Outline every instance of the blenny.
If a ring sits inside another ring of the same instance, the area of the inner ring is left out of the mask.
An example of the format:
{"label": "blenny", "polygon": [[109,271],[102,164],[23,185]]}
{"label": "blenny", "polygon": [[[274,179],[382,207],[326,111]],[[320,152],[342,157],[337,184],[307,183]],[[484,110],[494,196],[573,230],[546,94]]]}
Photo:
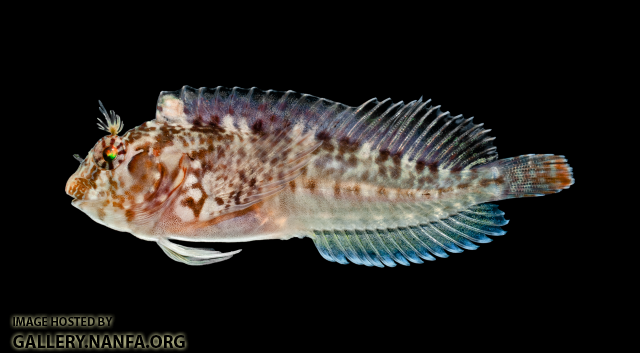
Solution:
{"label": "blenny", "polygon": [[226,253],[177,244],[170,239],[195,242],[242,242],[267,239],[312,238],[321,256],[330,261],[380,267],[419,263],[477,247],[492,240],[485,235],[500,235],[505,233],[500,227],[508,223],[493,201],[554,193],[573,185],[572,171],[563,155],[527,155],[499,160],[487,130],[460,115],[455,117],[422,99],[408,103],[371,99],[357,108],[306,94],[268,90],[217,87],[213,89],[184,86],[181,90],[160,92],[155,118],[119,136],[123,126],[120,117],[98,104],[107,121],[97,124],[108,133],[89,152],[78,169],[67,182],[65,192],[74,198],[72,204],[97,222],[118,231],[128,232],[144,240],[155,241],[170,258],[191,265],[203,265],[228,259],[240,251]]}

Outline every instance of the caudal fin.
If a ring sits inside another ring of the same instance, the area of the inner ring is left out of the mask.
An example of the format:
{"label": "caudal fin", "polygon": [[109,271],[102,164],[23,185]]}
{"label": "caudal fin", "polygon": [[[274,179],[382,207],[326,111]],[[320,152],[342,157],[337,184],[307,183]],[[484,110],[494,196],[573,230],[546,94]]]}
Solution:
{"label": "caudal fin", "polygon": [[568,188],[574,183],[572,169],[568,164],[566,159],[562,156],[550,155],[538,155],[531,154],[510,158],[504,159],[494,162],[500,176],[504,178],[502,199],[538,196],[555,193]]}

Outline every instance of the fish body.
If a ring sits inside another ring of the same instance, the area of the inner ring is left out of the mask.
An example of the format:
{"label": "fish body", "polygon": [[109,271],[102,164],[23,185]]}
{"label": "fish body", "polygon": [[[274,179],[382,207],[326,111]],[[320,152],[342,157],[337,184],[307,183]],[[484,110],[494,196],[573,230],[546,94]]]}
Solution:
{"label": "fish body", "polygon": [[323,257],[331,261],[378,266],[415,263],[447,256],[445,251],[454,252],[477,248],[476,243],[491,241],[486,235],[505,234],[499,227],[507,223],[502,212],[489,202],[515,197],[538,196],[559,191],[573,184],[571,169],[562,156],[529,155],[499,160],[485,129],[460,116],[453,116],[422,100],[409,103],[371,100],[358,107],[351,107],[324,99],[296,93],[235,88],[195,89],[185,85],[180,91],[160,93],[155,118],[117,137],[122,124],[112,111],[103,128],[111,133],[96,144],[67,183],[66,192],[74,198],[73,204],[99,223],[119,231],[129,232],[142,239],[154,241],[174,260],[193,265],[205,264],[224,260],[235,254],[187,247],[168,241],[172,239],[199,242],[239,242],[266,239],[312,238]]}

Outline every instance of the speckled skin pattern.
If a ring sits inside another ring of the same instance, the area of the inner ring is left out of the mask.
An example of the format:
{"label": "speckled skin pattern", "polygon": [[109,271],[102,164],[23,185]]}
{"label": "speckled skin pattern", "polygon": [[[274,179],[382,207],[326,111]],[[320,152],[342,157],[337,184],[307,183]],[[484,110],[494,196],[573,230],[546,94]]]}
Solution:
{"label": "speckled skin pattern", "polygon": [[[74,198],[73,204],[97,222],[119,231],[129,232],[144,240],[177,239],[190,241],[231,242],[313,236],[317,231],[362,230],[394,230],[437,222],[483,203],[514,197],[533,196],[557,191],[572,184],[571,170],[561,156],[531,155],[499,161],[486,130],[459,116],[453,117],[422,101],[405,104],[371,100],[356,108],[298,93],[223,88],[197,90],[186,85],[181,91],[160,93],[155,119],[130,130],[120,137],[110,134],[96,144],[67,183],[66,192]],[[109,144],[118,147],[117,167],[106,168],[100,152]]]}

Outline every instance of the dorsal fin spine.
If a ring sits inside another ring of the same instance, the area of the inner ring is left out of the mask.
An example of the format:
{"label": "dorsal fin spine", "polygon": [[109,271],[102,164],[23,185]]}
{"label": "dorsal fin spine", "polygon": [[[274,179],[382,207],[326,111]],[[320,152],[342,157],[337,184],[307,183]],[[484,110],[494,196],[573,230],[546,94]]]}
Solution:
{"label": "dorsal fin spine", "polygon": [[[407,153],[409,161],[415,160],[417,152],[416,147],[419,146],[422,140],[430,131],[436,124],[442,116],[437,115],[433,120],[421,134]],[[430,109],[427,113],[423,119],[434,111],[439,112],[440,106],[435,106]]]}
{"label": "dorsal fin spine", "polygon": [[484,139],[479,139],[484,135],[491,130],[479,130],[473,134],[475,135],[471,137],[469,142],[478,141],[472,145],[468,148],[461,154],[457,157],[452,166],[452,167],[456,167],[458,165],[465,165],[465,162],[469,159],[474,158],[472,154],[471,157],[467,157],[474,152],[476,147],[480,146],[481,144],[485,143]]}
{"label": "dorsal fin spine", "polygon": [[[439,152],[434,158],[441,161],[440,165],[444,170],[444,167],[451,155],[451,154],[460,144],[455,142],[461,141],[466,135],[468,133],[465,131],[459,136],[454,138],[457,140],[452,142],[448,144],[448,148]],[[454,134],[460,129],[465,128],[472,121],[473,117],[467,119],[456,127],[450,134]],[[467,131],[471,130],[471,128],[468,128]],[[443,141],[441,145],[445,143]]]}
{"label": "dorsal fin spine", "polygon": [[411,102],[405,112],[400,116],[398,118],[387,134],[382,140],[386,142],[381,146],[381,150],[392,151],[394,142],[400,138],[407,125],[410,123],[411,119],[415,114],[422,104],[422,97],[417,101]]}
{"label": "dorsal fin spine", "polygon": [[[399,140],[397,148],[392,147],[391,152],[393,154],[400,152],[402,152],[406,145],[411,139],[414,135],[416,130],[422,123],[427,114],[428,116],[428,110],[424,116],[420,119],[418,123],[414,125],[414,126],[410,132],[406,134],[405,138],[401,141]],[[414,118],[415,120],[416,115],[420,114],[431,100],[430,99],[421,104],[407,120],[407,126]]]}
{"label": "dorsal fin spine", "polygon": [[[435,133],[431,135],[430,139],[426,142],[425,142],[420,151],[416,156],[416,159],[426,162],[430,161],[429,157],[435,152],[433,147],[433,143],[439,138],[444,130],[455,120],[450,119],[444,123]],[[448,111],[443,113],[439,114],[439,117],[443,117],[450,116]]]}
{"label": "dorsal fin spine", "polygon": [[[379,127],[389,114],[394,114],[403,103],[402,101],[389,105],[386,110],[365,128],[355,139],[358,143],[367,143],[371,138],[375,137],[376,131],[381,131]],[[386,99],[383,103],[386,105],[387,101],[391,101]],[[379,105],[382,107],[382,104]]]}
{"label": "dorsal fin spine", "polygon": [[[410,102],[409,104],[401,106],[396,112],[394,112],[393,116],[388,118],[376,129],[377,131],[370,137],[371,141],[371,146],[372,150],[378,149],[379,144],[383,142],[387,135],[389,134],[391,126],[395,123],[399,116],[400,116],[410,107],[413,102]],[[402,100],[400,103],[403,104]]]}
{"label": "dorsal fin spine", "polygon": [[[495,146],[486,149],[478,153],[473,156],[473,161],[469,161],[469,164],[464,167],[464,170],[469,170],[475,166],[480,166],[491,162],[497,158],[497,154],[490,155],[492,152],[496,150]],[[486,143],[494,140],[496,137],[488,137],[490,138],[483,139],[482,143]],[[487,158],[480,157],[484,155],[489,155]]]}
{"label": "dorsal fin spine", "polygon": [[[477,129],[481,128],[484,124],[477,124],[479,125],[474,125],[462,134],[459,138],[463,142],[458,144],[457,146],[452,144],[455,149],[451,150],[450,156],[455,156],[456,159],[444,161],[442,165],[441,164],[442,168],[448,169],[455,168],[457,159],[459,156],[459,152],[465,150],[472,141],[473,143],[473,136],[467,137],[469,135],[475,134]],[[473,117],[469,118],[473,120]]]}
{"label": "dorsal fin spine", "polygon": [[[350,127],[349,131],[344,134],[346,137],[351,138],[351,136],[361,124],[383,104],[391,99],[388,98],[382,102],[378,103],[377,98],[372,98],[364,103],[356,109],[353,116],[359,116],[357,115],[363,112],[365,113]],[[374,106],[370,109],[366,109],[366,107],[371,104]]]}
{"label": "dorsal fin spine", "polygon": [[[439,142],[438,146],[431,146],[429,149],[429,153],[424,157],[424,161],[430,163],[434,161],[439,162],[443,162],[440,158],[440,154],[442,146],[446,144],[454,133],[458,131],[465,123],[461,123],[453,129],[446,135],[438,141],[434,139],[433,143]],[[440,129],[443,131],[453,122],[461,117],[463,115],[459,115],[452,118]]]}

